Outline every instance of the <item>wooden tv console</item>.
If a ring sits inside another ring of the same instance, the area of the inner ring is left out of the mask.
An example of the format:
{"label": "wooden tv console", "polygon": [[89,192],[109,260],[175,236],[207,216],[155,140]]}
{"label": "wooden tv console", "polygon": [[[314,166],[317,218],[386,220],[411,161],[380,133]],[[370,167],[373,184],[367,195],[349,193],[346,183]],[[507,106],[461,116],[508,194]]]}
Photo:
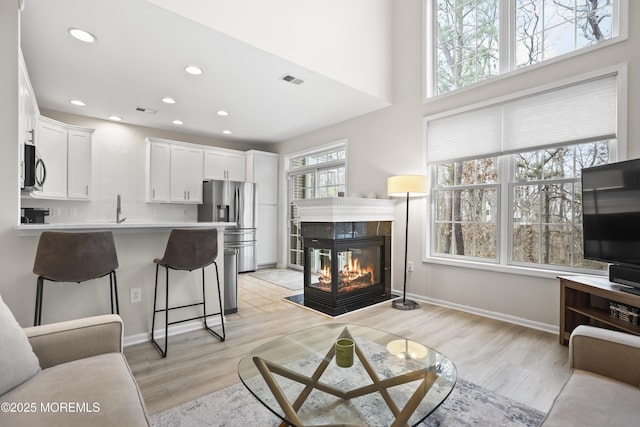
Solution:
{"label": "wooden tv console", "polygon": [[559,343],[567,346],[572,331],[579,325],[583,324],[603,327],[618,330],[640,336],[640,326],[611,316],[609,306],[610,302],[622,304],[630,308],[640,308],[640,296],[619,290],[623,288],[628,288],[628,286],[610,282],[607,277],[589,276],[560,276],[560,324]]}

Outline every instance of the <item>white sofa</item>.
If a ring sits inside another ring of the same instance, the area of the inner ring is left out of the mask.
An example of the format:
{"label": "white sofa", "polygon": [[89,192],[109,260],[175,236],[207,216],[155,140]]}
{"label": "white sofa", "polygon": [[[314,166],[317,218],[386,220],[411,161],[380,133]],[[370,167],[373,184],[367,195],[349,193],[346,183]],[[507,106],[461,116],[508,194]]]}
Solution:
{"label": "white sofa", "polygon": [[6,427],[19,426],[124,426],[150,426],[142,396],[122,352],[123,323],[118,315],[99,316],[21,329],[0,297],[0,319],[3,323],[3,328],[0,332],[0,394],[0,426]]}
{"label": "white sofa", "polygon": [[625,426],[640,425],[640,336],[589,326],[581,325],[574,330],[570,338],[569,347],[569,361],[572,372],[568,380],[554,402],[551,409],[542,424],[545,427],[556,427],[579,426],[583,427],[616,425]]}

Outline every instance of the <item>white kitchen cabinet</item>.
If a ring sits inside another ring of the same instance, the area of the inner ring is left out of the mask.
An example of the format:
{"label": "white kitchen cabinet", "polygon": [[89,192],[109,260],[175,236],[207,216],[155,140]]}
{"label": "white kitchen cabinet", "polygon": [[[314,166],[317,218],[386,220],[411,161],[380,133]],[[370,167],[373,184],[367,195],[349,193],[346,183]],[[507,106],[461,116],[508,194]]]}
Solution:
{"label": "white kitchen cabinet", "polygon": [[246,158],[244,153],[234,150],[206,150],[204,153],[204,179],[214,179],[236,181],[245,181],[246,177]]}
{"label": "white kitchen cabinet", "polygon": [[202,203],[203,173],[203,151],[198,149],[191,149],[187,151],[187,191],[189,202],[194,203]]}
{"label": "white kitchen cabinet", "polygon": [[81,200],[85,200],[90,198],[92,163],[92,145],[91,141],[92,135],[91,131],[79,129],[69,129],[67,135],[68,152],[67,167],[67,198]]}
{"label": "white kitchen cabinet", "polygon": [[246,180],[257,184],[257,247],[257,262],[259,267],[271,266],[276,264],[278,251],[277,244],[278,208],[278,169],[279,155],[272,153],[251,150],[246,153]]}
{"label": "white kitchen cabinet", "polygon": [[162,203],[202,203],[203,162],[203,150],[198,145],[153,138],[147,138],[147,201]]}
{"label": "white kitchen cabinet", "polygon": [[154,202],[170,202],[170,169],[171,147],[168,143],[150,142],[147,147],[148,152],[147,169],[147,201]]}
{"label": "white kitchen cabinet", "polygon": [[41,190],[33,193],[38,197],[47,198],[56,198],[65,199],[67,196],[67,130],[63,125],[43,117],[38,118],[37,135],[38,142],[37,149],[39,156],[43,161],[46,169],[46,176]]}
{"label": "white kitchen cabinet", "polygon": [[247,152],[247,161],[246,178],[248,182],[257,183],[258,204],[278,204],[278,168],[279,156],[273,153],[263,152],[252,150]]}
{"label": "white kitchen cabinet", "polygon": [[202,150],[178,145],[171,145],[170,176],[170,201],[184,203],[202,203],[202,193],[203,159]]}
{"label": "white kitchen cabinet", "polygon": [[41,191],[34,191],[32,195],[39,198],[66,199],[74,199],[85,200],[89,199],[91,179],[91,168],[92,160],[91,156],[92,134],[93,130],[69,125],[45,117],[39,116],[36,135],[38,156],[43,160],[46,170],[46,177]]}
{"label": "white kitchen cabinet", "polygon": [[36,144],[35,136],[39,111],[34,92],[31,85],[23,56],[21,51],[19,51],[18,97],[18,101],[19,151],[20,165],[19,169],[20,173],[20,187],[24,186],[24,144]]}

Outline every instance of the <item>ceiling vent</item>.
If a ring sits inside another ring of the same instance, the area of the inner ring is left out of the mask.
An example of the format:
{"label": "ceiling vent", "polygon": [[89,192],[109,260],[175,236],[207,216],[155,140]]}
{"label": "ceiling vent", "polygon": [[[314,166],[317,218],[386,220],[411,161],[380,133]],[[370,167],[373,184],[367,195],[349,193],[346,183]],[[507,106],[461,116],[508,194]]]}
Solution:
{"label": "ceiling vent", "polygon": [[287,82],[297,85],[304,83],[304,80],[300,79],[288,74],[286,74],[282,76],[281,75],[280,79]]}
{"label": "ceiling vent", "polygon": [[141,107],[136,107],[136,111],[154,115],[155,114],[157,113],[157,110],[150,109]]}

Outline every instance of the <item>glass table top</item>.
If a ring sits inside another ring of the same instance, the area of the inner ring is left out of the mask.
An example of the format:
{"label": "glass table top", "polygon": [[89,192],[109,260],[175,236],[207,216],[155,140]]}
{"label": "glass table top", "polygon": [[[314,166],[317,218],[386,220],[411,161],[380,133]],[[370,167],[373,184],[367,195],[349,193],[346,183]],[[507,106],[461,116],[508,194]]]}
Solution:
{"label": "glass table top", "polygon": [[[248,390],[275,415],[294,426],[313,425],[334,425],[401,426],[418,424],[431,413],[449,396],[455,385],[457,378],[455,364],[435,350],[400,336],[372,328],[354,324],[334,323],[305,329],[258,346],[241,358],[238,367],[239,377]],[[353,365],[347,368],[337,367],[335,356],[335,342],[342,337],[351,338],[356,344]]]}

